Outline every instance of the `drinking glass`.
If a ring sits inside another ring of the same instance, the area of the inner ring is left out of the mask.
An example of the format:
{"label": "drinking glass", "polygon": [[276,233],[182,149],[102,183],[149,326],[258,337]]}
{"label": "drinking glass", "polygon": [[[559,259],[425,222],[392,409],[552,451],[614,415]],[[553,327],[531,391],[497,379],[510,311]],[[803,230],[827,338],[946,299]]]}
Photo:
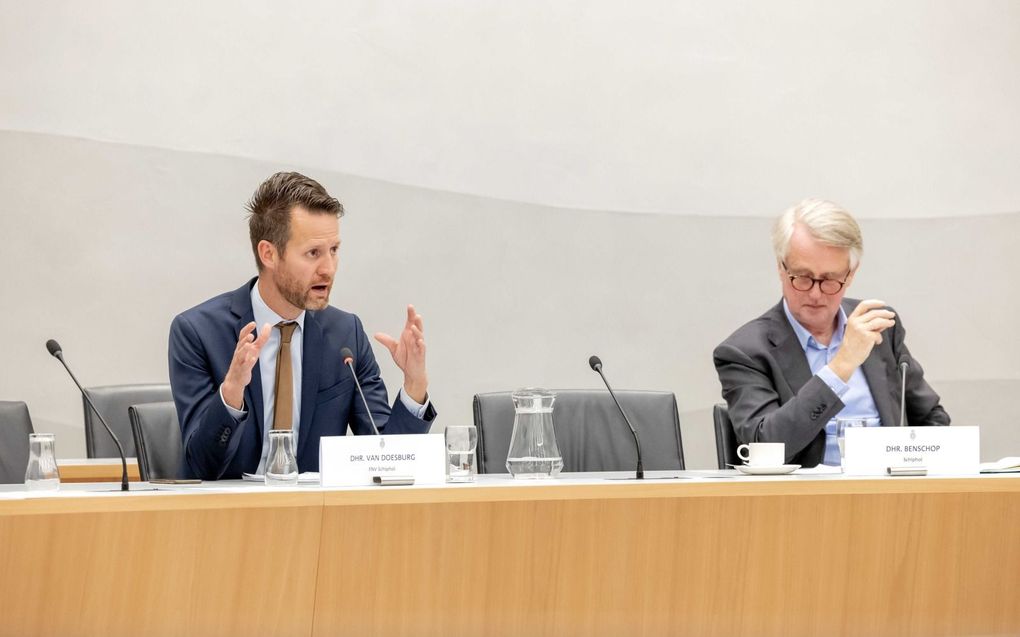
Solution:
{"label": "drinking glass", "polygon": [[25,476],[25,483],[28,490],[50,491],[59,489],[60,483],[60,478],[55,456],[55,434],[34,433],[29,435],[29,446],[30,454]]}
{"label": "drinking glass", "polygon": [[477,431],[474,425],[457,425],[445,427],[445,437],[447,453],[447,482],[473,482],[477,473],[476,462]]}
{"label": "drinking glass", "polygon": [[299,474],[293,444],[293,431],[280,429],[269,431],[269,449],[265,474],[265,482],[267,486],[290,486],[298,484]]}
{"label": "drinking glass", "polygon": [[838,444],[840,455],[840,465],[844,465],[845,451],[845,433],[848,428],[859,427],[864,427],[868,426],[868,419],[864,418],[836,418],[836,431]]}

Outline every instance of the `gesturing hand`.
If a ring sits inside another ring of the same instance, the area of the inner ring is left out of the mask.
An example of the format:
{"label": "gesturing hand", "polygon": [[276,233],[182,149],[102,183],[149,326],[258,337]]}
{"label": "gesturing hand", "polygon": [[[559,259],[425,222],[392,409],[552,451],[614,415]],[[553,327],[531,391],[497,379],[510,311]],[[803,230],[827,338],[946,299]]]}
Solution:
{"label": "gesturing hand", "polygon": [[422,316],[417,313],[412,305],[408,305],[405,325],[398,339],[381,332],[375,334],[374,338],[389,350],[395,363],[404,373],[404,390],[408,397],[420,404],[424,403],[427,396],[426,347],[424,337]]}
{"label": "gesturing hand", "polygon": [[851,375],[866,360],[874,346],[883,343],[882,332],[895,325],[895,313],[884,308],[885,302],[878,300],[865,300],[860,303],[848,317],[843,341],[837,354],[830,363],[830,368],[847,383]]}
{"label": "gesturing hand", "polygon": [[252,370],[258,360],[261,349],[268,340],[272,330],[271,326],[267,323],[262,326],[261,332],[257,338],[253,332],[257,324],[253,321],[242,327],[231,363],[221,387],[224,401],[230,406],[240,410],[243,406],[243,393],[246,386],[251,382]]}

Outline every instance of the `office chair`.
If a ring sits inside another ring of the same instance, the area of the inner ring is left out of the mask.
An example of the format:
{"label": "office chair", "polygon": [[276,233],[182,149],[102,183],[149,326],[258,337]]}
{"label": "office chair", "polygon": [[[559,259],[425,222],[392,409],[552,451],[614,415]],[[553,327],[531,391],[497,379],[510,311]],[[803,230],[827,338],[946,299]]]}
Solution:
{"label": "office chair", "polygon": [[[603,390],[555,390],[556,396],[553,406],[553,420],[557,443],[564,462],[563,472],[610,471],[633,471],[637,457],[632,434],[608,392]],[[642,447],[644,469],[649,470],[684,470],[684,462],[676,396],[670,392],[640,391],[616,391],[620,402],[637,431]],[[473,401],[474,422],[478,430],[478,464],[480,473],[507,473],[506,464],[515,415],[511,392],[475,394]]]}
{"label": "office chair", "polygon": [[175,478],[181,461],[182,453],[181,433],[174,402],[147,403],[129,406],[128,410],[135,450],[137,455],[140,477],[142,481],[148,481],[154,478]]}
{"label": "office chair", "polygon": [[0,484],[10,484],[23,483],[29,459],[29,434],[33,433],[33,428],[27,404],[20,401],[0,401]]}
{"label": "office chair", "polygon": [[[128,412],[129,406],[143,403],[171,401],[172,397],[169,384],[127,384],[84,388],[124,447],[125,456],[131,457],[136,455]],[[86,441],[86,454],[88,458],[106,458],[119,457],[116,445],[104,428],[98,417],[83,397],[84,421]]]}
{"label": "office chair", "polygon": [[737,456],[737,449],[739,445],[730,419],[728,415],[728,407],[724,402],[713,406],[713,416],[716,444],[718,469],[729,469],[731,465],[742,464],[742,460]]}

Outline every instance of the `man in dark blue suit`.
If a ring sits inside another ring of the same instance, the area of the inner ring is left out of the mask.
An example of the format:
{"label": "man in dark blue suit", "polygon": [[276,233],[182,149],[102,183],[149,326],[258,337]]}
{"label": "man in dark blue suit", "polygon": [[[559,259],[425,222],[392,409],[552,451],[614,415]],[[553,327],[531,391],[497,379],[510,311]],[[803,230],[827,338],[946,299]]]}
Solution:
{"label": "man in dark blue suit", "polygon": [[428,398],[423,319],[408,305],[406,324],[398,339],[378,332],[374,337],[387,348],[404,375],[404,384],[391,409],[370,342],[358,317],[328,305],[340,245],[339,218],[343,213],[343,205],[314,180],[297,173],[277,173],[262,183],[249,203],[249,230],[259,275],[235,291],[224,293],[178,315],[172,323],[169,340],[169,367],[172,390],[182,430],[183,454],[180,476],[207,479],[241,478],[242,473],[264,473],[270,429],[293,430],[299,471],[318,471],[319,438],[345,434],[348,424],[356,434],[372,433],[371,423],[340,352],[345,346],[353,351],[355,368],[376,424],[382,433],[426,433],[436,414]]}

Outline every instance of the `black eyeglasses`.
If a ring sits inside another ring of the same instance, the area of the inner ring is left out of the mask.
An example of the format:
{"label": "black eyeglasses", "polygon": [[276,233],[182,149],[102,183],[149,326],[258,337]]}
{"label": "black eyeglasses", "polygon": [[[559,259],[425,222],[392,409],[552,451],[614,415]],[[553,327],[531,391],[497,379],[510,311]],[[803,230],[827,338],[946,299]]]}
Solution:
{"label": "black eyeglasses", "polygon": [[789,276],[792,287],[797,291],[806,292],[810,291],[814,286],[817,283],[821,292],[827,295],[834,295],[839,293],[852,271],[852,267],[847,273],[842,280],[832,279],[818,279],[803,275],[794,275],[790,273],[784,262],[781,262],[784,269]]}

